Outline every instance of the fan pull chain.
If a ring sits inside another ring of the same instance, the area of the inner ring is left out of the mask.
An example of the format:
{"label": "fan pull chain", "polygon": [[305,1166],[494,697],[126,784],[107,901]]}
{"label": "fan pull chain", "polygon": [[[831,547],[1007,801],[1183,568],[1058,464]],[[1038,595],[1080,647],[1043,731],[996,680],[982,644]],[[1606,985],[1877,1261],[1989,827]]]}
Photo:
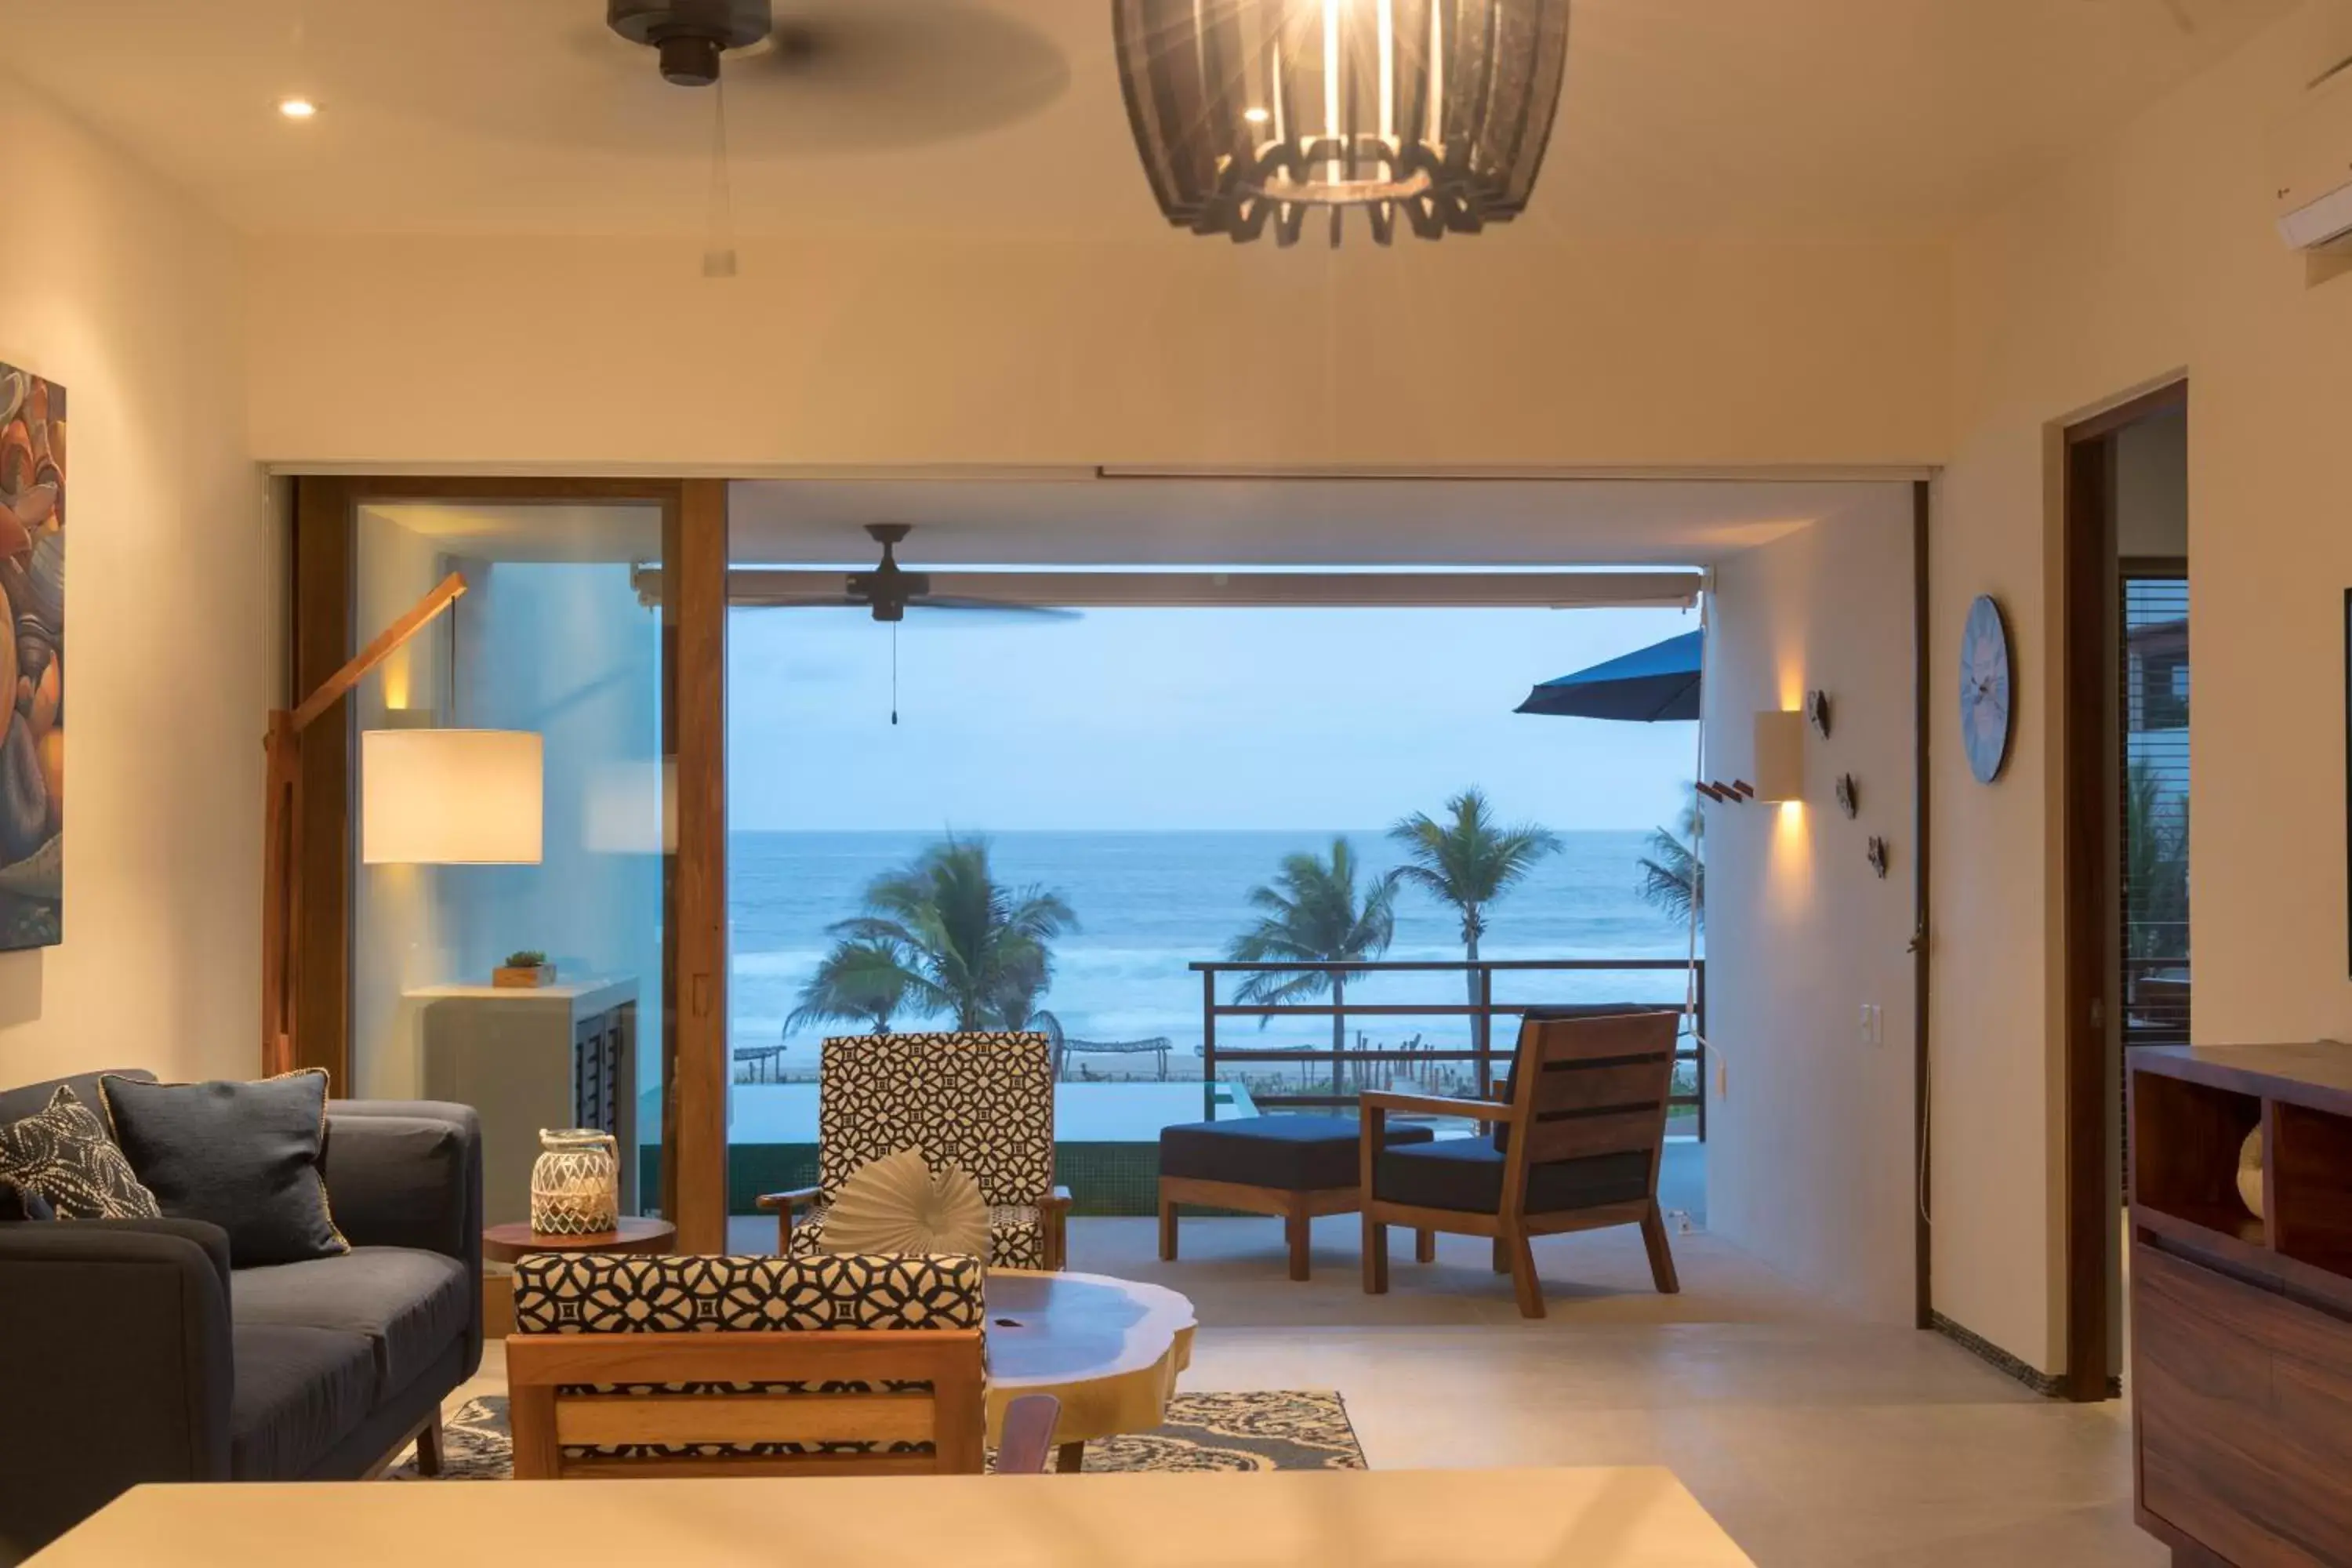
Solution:
{"label": "fan pull chain", "polygon": [[712,280],[736,277],[739,264],[732,241],[731,205],[726,123],[724,75],[713,84],[714,128],[707,246],[702,261],[702,276]]}
{"label": "fan pull chain", "polygon": [[892,684],[890,722],[895,728],[898,723],[898,622],[893,621],[891,625],[891,677]]}

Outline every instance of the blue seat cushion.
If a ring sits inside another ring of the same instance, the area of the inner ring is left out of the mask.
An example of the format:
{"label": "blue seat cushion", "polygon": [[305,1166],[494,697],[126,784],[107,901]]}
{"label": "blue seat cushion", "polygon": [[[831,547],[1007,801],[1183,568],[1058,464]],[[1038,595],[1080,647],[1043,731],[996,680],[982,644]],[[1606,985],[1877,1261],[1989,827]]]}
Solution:
{"label": "blue seat cushion", "polygon": [[233,1329],[234,1387],[230,1415],[231,1476],[238,1480],[289,1480],[301,1479],[341,1440],[361,1426],[375,1405],[376,1373],[371,1343],[363,1335],[327,1328],[238,1322]]}
{"label": "blue seat cushion", "polygon": [[234,1271],[231,1281],[233,1320],[240,1332],[248,1326],[320,1328],[356,1336],[370,1352],[370,1400],[391,1396],[404,1388],[468,1331],[470,1312],[465,1265],[442,1254],[404,1247],[360,1247],[343,1255]]}
{"label": "blue seat cushion", "polygon": [[[1271,1115],[1165,1127],[1160,1137],[1160,1174],[1292,1191],[1352,1187],[1360,1182],[1360,1123],[1353,1118],[1337,1116]],[[1428,1142],[1434,1136],[1429,1128],[1390,1121],[1386,1131],[1386,1147]]]}
{"label": "blue seat cushion", "polygon": [[[1486,1137],[1467,1137],[1387,1150],[1381,1156],[1375,1171],[1375,1194],[1381,1201],[1416,1206],[1493,1215],[1498,1212],[1507,1157]],[[1650,1195],[1650,1154],[1633,1152],[1534,1164],[1528,1170],[1525,1208],[1528,1213],[1566,1211],[1639,1200]]]}

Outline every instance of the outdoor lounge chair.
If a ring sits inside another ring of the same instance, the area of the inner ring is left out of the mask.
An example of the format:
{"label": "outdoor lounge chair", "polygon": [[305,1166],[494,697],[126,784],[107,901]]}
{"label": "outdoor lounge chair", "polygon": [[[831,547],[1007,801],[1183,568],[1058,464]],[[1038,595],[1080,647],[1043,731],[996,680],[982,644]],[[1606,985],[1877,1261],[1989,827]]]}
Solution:
{"label": "outdoor lounge chair", "polygon": [[[1680,1013],[1677,1009],[1597,1012],[1564,1009],[1525,1016],[1503,1100],[1486,1101],[1382,1092],[1360,1096],[1364,1289],[1377,1295],[1388,1289],[1387,1225],[1493,1237],[1496,1271],[1511,1273],[1521,1315],[1539,1319],[1545,1310],[1529,1237],[1633,1223],[1642,1228],[1654,1284],[1661,1293],[1675,1293],[1678,1284],[1656,1194]],[[1469,1118],[1495,1124],[1490,1134],[1402,1146],[1386,1143],[1386,1118],[1393,1112]],[[1424,1244],[1416,1256],[1428,1262],[1433,1250]]]}
{"label": "outdoor lounge chair", "polygon": [[801,1258],[822,1251],[825,1213],[841,1184],[866,1163],[916,1147],[935,1165],[955,1163],[972,1175],[990,1208],[990,1267],[1054,1270],[1065,1267],[1068,1190],[1054,1185],[1055,1091],[1047,1037],[1034,1032],[954,1032],[828,1037],[822,1047],[818,1120],[818,1186],[758,1196],[758,1207],[779,1215],[779,1253]]}

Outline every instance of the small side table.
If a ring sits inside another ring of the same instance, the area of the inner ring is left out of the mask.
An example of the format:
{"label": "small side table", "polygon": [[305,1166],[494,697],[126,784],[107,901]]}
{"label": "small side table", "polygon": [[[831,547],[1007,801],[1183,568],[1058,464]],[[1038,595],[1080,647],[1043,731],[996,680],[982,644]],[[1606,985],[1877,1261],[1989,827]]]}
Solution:
{"label": "small side table", "polygon": [[[666,1255],[676,1250],[677,1233],[675,1224],[662,1219],[623,1216],[614,1230],[576,1235],[546,1235],[533,1231],[526,1221],[490,1226],[482,1232],[485,1261],[511,1266],[528,1253],[572,1253]],[[512,1274],[485,1271],[483,1279],[485,1334],[501,1340],[512,1331],[514,1319]]]}
{"label": "small side table", "polygon": [[1171,1289],[1147,1283],[1079,1273],[992,1269],[987,1271],[987,1430],[992,1442],[997,1438],[1009,1404],[1024,1394],[1051,1394],[1061,1405],[1055,1429],[1058,1470],[1072,1472],[1081,1469],[1086,1441],[1146,1430],[1162,1425],[1178,1374],[1188,1367],[1196,1321],[1192,1301]]}

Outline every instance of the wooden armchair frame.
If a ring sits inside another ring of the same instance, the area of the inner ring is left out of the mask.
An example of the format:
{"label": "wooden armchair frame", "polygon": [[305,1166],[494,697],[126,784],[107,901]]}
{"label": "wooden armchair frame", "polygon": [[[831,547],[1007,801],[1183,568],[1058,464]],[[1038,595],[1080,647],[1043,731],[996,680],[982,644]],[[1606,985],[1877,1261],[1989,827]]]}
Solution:
{"label": "wooden armchair frame", "polygon": [[[517,1334],[506,1342],[515,1476],[518,1479],[864,1473],[978,1474],[984,1467],[983,1330],[886,1329],[591,1334]],[[828,1442],[929,1442],[933,1452],[564,1458],[565,1447]],[[795,1381],[868,1384],[877,1391],[865,1394],[646,1394],[568,1392],[583,1386]],[[883,1392],[891,1382],[929,1382],[929,1392]]]}
{"label": "wooden armchair frame", "polygon": [[[1522,1316],[1541,1319],[1546,1310],[1530,1247],[1530,1237],[1632,1224],[1640,1225],[1655,1288],[1666,1295],[1680,1289],[1656,1194],[1674,1063],[1675,1012],[1654,1010],[1524,1020],[1517,1052],[1514,1098],[1505,1102],[1374,1091],[1360,1097],[1364,1289],[1385,1294],[1389,1285],[1388,1224],[1414,1227],[1417,1261],[1433,1261],[1436,1232],[1490,1237],[1495,1272],[1510,1274]],[[1391,1112],[1465,1118],[1512,1128],[1496,1213],[1411,1205],[1377,1198],[1375,1175]],[[1645,1152],[1650,1156],[1646,1195],[1638,1199],[1577,1208],[1529,1211],[1525,1207],[1531,1165],[1590,1156]]]}

